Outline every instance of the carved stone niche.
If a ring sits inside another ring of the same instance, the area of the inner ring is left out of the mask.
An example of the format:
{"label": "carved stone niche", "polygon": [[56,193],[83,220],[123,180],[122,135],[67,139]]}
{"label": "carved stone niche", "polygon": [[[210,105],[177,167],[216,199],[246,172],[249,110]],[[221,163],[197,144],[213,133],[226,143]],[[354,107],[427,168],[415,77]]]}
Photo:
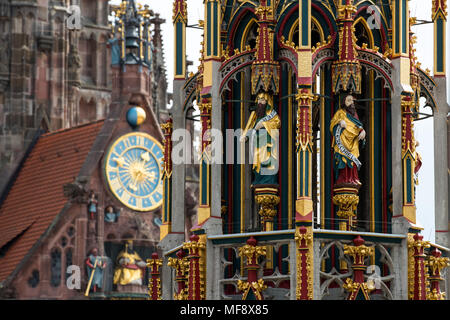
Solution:
{"label": "carved stone niche", "polygon": [[0,75],[0,92],[5,92],[7,90],[9,83],[9,78],[7,77],[3,77],[5,76]]}
{"label": "carved stone niche", "polygon": [[80,87],[81,85],[81,78],[80,74],[81,70],[81,59],[77,48],[74,44],[70,44],[70,49],[68,59],[69,81],[72,86]]}
{"label": "carved stone niche", "polygon": [[1,36],[0,39],[0,92],[5,92],[7,88],[9,83],[9,79],[10,67],[9,68],[10,60],[10,54],[9,47],[10,47],[6,36]]}
{"label": "carved stone niche", "polygon": [[3,18],[9,18],[10,12],[10,5],[11,4],[2,2],[1,4],[0,2],[0,19]]}
{"label": "carved stone niche", "polygon": [[38,28],[37,41],[37,46],[39,51],[46,52],[51,52],[54,42],[54,38],[50,29],[50,25],[48,24],[41,23]]}

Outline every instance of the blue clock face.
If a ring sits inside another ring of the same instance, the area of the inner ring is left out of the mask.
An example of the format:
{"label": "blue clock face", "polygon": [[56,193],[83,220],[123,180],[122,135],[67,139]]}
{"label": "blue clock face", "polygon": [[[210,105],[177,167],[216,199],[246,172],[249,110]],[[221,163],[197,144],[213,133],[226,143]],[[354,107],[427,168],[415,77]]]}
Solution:
{"label": "blue clock face", "polygon": [[123,136],[116,140],[109,150],[106,160],[105,170],[107,182],[112,192],[123,204],[132,209],[138,211],[151,211],[161,206],[163,197],[162,192],[161,170],[163,161],[163,155],[162,146],[152,137],[144,133],[132,133]]}

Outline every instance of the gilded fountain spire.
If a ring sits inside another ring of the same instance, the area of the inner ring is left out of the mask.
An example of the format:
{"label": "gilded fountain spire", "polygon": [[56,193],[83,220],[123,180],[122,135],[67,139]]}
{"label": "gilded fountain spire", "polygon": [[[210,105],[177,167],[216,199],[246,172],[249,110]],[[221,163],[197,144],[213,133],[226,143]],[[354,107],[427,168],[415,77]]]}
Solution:
{"label": "gilded fountain spire", "polygon": [[273,49],[274,45],[273,41],[274,37],[273,35],[274,31],[273,29],[275,24],[273,4],[268,5],[267,0],[261,0],[258,8],[257,6],[255,13],[258,19],[258,36],[256,40],[256,47],[255,60],[252,66],[252,76],[251,80],[252,84],[252,94],[256,94],[260,91],[268,92],[271,91],[275,94],[279,92],[279,76],[280,68],[278,63],[274,59],[274,54]]}
{"label": "gilded fountain spire", "polygon": [[349,92],[357,94],[361,93],[361,66],[358,60],[358,56],[355,33],[355,29],[353,25],[354,21],[354,17],[357,10],[352,0],[345,0],[345,3],[339,6],[338,11],[339,39],[339,47],[338,60],[333,64],[332,71],[332,80],[334,93],[345,92]]}

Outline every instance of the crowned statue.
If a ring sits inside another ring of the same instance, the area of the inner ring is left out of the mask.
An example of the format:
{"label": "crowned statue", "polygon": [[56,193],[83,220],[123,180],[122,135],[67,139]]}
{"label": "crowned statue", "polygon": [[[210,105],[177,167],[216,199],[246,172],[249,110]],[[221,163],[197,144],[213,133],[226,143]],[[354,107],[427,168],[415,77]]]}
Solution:
{"label": "crowned statue", "polygon": [[359,148],[361,142],[365,143],[366,132],[363,128],[363,124],[359,119],[354,103],[355,99],[351,94],[345,97],[343,108],[336,112],[331,121],[330,129],[333,135],[334,161],[334,167],[336,175],[336,181],[335,185],[351,185],[359,188],[362,185],[359,179],[358,172],[362,165],[359,159],[360,153]]}
{"label": "crowned statue", "polygon": [[145,262],[133,248],[133,243],[130,239],[125,243],[125,248],[118,255],[116,261],[116,267],[114,272],[114,276],[113,283],[121,285],[128,285],[132,284],[137,285],[142,285],[143,275],[144,275],[143,271],[145,270],[146,264]]}
{"label": "crowned statue", "polygon": [[251,113],[247,124],[241,136],[241,142],[243,142],[248,134],[250,134],[250,142],[253,158],[253,168],[254,178],[252,182],[252,186],[265,185],[272,185],[277,184],[277,179],[276,175],[278,170],[278,131],[281,125],[280,119],[277,113],[274,109],[272,98],[268,93],[258,93],[256,101],[257,103],[256,110]]}

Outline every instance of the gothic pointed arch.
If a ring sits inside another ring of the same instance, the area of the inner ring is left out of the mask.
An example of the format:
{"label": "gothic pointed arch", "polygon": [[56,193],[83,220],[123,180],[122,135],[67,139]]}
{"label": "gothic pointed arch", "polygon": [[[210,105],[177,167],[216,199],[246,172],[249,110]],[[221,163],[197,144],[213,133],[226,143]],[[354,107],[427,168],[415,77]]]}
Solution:
{"label": "gothic pointed arch", "polygon": [[39,127],[43,132],[47,132],[49,131],[51,127],[50,125],[50,121],[44,105],[40,105],[37,110],[36,113],[35,123],[36,127]]}
{"label": "gothic pointed arch", "polygon": [[97,105],[96,101],[94,97],[86,97],[82,96],[79,103],[78,124],[80,124],[90,122],[95,120],[97,116]]}
{"label": "gothic pointed arch", "polygon": [[376,5],[371,1],[366,0],[358,3],[355,21],[355,26],[359,19],[359,18],[363,18],[365,22],[365,26],[369,31],[372,35],[374,39],[374,45],[381,49],[379,50],[383,53],[386,49],[386,46],[389,46],[389,25],[387,19],[387,14],[391,14],[390,4],[385,1],[380,5]]}
{"label": "gothic pointed arch", "polygon": [[245,49],[245,40],[251,33],[249,32],[253,30],[249,28],[249,27],[256,23],[256,17],[254,13],[254,8],[244,4],[233,16],[230,22],[231,27],[228,31],[228,45],[229,49],[241,49],[243,44]]}
{"label": "gothic pointed arch", "polygon": [[365,44],[368,48],[373,49],[375,45],[374,35],[373,35],[371,30],[367,23],[366,19],[362,17],[359,17],[359,18],[355,20],[354,26],[355,30],[355,35],[357,40],[356,44],[360,47],[363,47]]}

